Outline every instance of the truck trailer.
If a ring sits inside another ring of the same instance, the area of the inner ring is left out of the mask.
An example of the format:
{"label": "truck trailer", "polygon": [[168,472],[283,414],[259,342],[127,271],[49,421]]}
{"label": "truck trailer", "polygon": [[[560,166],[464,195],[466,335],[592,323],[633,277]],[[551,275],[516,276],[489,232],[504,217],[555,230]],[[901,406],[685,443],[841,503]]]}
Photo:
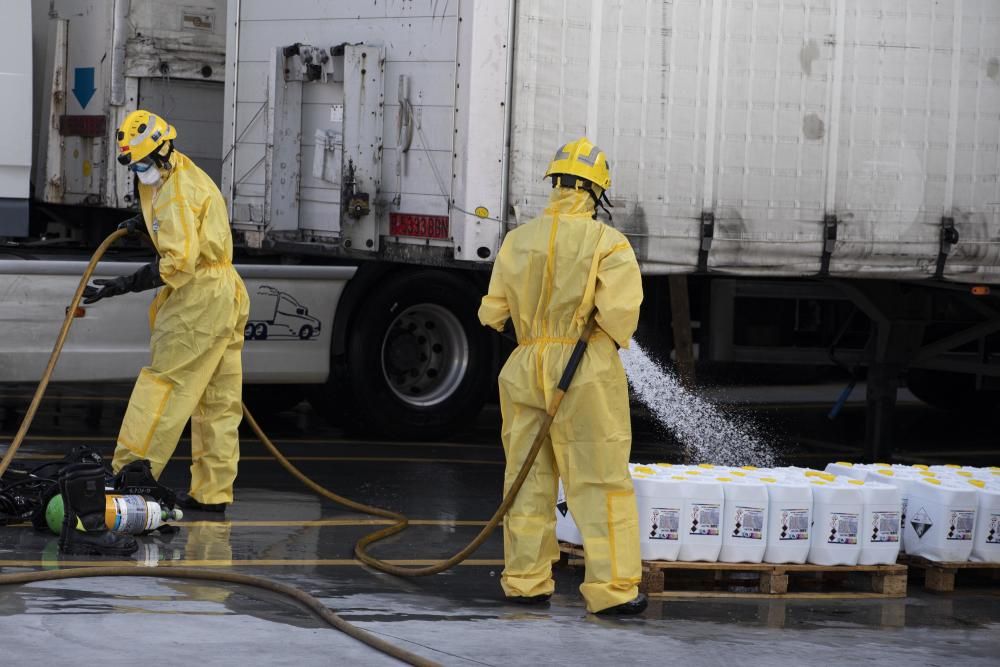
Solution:
{"label": "truck trailer", "polygon": [[[11,257],[0,262],[0,314],[22,333],[0,342],[0,371],[5,380],[37,378],[43,356],[24,355],[25,338],[41,350],[53,336],[39,311],[61,308],[83,251],[136,204],[131,177],[115,166],[113,131],[128,111],[150,106],[178,127],[178,146],[215,175],[227,200],[241,266],[256,300],[261,286],[293,295],[316,320],[315,336],[278,341],[248,328],[246,376],[253,383],[309,385],[312,400],[379,434],[436,437],[475,415],[488,396],[504,347],[476,321],[476,306],[505,233],[540,212],[549,196],[544,167],[562,143],[585,134],[606,151],[612,163],[612,224],[629,237],[644,272],[646,293],[640,339],[689,373],[694,362],[840,366],[867,381],[869,457],[883,458],[892,446],[892,412],[900,383],[931,404],[957,410],[997,405],[999,310],[994,297],[1000,236],[1000,6],[989,0],[781,0],[740,4],[721,0],[381,0],[230,0],[157,3],[135,0],[52,0],[43,16],[35,2],[35,37],[38,122],[32,229],[6,234]],[[65,378],[131,379],[145,344],[138,321],[130,361],[98,369],[84,352],[101,337],[79,334],[63,359]],[[308,276],[308,298],[299,296],[298,276]],[[293,355],[301,372],[281,370]]]}

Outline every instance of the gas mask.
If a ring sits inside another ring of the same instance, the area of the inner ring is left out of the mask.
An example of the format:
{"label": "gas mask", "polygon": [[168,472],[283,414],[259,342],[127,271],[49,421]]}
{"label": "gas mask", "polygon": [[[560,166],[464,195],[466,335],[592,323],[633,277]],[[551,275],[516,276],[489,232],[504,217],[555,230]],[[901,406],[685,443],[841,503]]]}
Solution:
{"label": "gas mask", "polygon": [[130,167],[142,184],[149,186],[155,186],[160,182],[162,177],[159,169],[149,160],[144,160],[134,164]]}

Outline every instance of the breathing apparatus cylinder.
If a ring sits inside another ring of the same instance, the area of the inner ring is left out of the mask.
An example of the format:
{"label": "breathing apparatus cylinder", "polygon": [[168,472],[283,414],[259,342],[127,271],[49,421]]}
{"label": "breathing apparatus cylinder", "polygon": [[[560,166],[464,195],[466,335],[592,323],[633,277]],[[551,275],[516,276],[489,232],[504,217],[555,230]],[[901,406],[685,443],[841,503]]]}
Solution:
{"label": "breathing apparatus cylinder", "polygon": [[[137,535],[159,528],[167,522],[184,518],[181,509],[165,509],[157,502],[140,495],[110,495],[106,495],[105,522],[108,530]],[[64,502],[61,494],[57,494],[48,503],[45,514],[46,524],[55,535],[60,533],[64,515]]]}

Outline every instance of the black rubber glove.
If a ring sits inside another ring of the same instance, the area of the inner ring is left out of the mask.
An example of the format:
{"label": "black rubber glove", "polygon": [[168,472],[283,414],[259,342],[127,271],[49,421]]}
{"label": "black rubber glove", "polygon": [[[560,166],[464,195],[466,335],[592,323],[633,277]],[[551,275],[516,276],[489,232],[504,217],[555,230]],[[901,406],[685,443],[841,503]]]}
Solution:
{"label": "black rubber glove", "polygon": [[133,274],[110,279],[95,279],[93,285],[88,285],[84,290],[84,305],[90,305],[102,299],[131,292],[141,292],[159,287],[164,284],[159,272],[158,259],[145,265]]}
{"label": "black rubber glove", "polygon": [[141,215],[137,215],[122,222],[117,227],[118,230],[126,230],[130,236],[138,233],[140,229],[144,229],[144,221]]}

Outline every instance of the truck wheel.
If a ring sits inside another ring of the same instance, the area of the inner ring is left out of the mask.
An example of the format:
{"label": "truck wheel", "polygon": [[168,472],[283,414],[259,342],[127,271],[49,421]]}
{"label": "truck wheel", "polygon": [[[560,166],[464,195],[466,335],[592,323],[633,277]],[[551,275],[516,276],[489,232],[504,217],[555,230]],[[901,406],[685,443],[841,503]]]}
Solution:
{"label": "truck wheel", "polygon": [[957,412],[976,412],[994,409],[1000,402],[1000,393],[993,391],[978,390],[975,385],[975,378],[971,375],[951,372],[919,369],[910,369],[907,373],[907,387],[917,398],[931,406],[939,409]]}
{"label": "truck wheel", "polygon": [[451,434],[476,417],[495,378],[491,372],[493,353],[489,332],[478,323],[477,312],[480,296],[474,285],[458,276],[441,271],[425,270],[390,277],[361,309],[352,323],[347,343],[346,368],[355,424],[362,434],[413,439],[433,439]]}
{"label": "truck wheel", "polygon": [[311,340],[314,331],[312,326],[308,325],[304,325],[300,328],[298,336],[302,340]]}

